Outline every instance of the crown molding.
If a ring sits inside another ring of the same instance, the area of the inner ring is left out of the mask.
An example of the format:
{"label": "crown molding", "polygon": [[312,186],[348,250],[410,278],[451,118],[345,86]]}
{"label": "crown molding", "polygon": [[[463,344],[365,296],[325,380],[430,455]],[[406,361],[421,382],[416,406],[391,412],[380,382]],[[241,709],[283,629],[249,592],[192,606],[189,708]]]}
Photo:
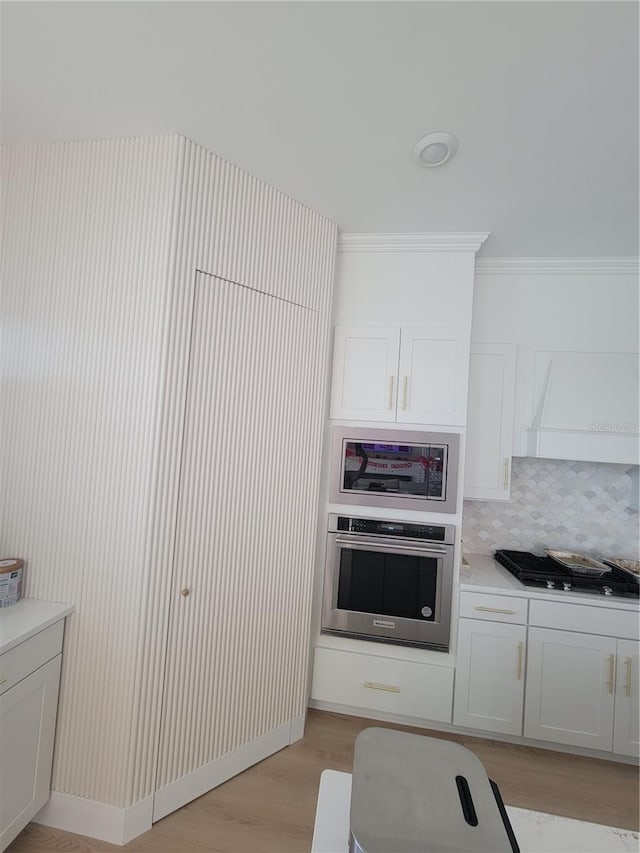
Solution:
{"label": "crown molding", "polygon": [[489,232],[433,232],[431,233],[350,233],[340,234],[338,240],[338,252],[476,252],[489,236]]}
{"label": "crown molding", "polygon": [[476,259],[475,271],[477,275],[540,275],[544,274],[575,275],[607,275],[640,274],[640,258],[634,257],[584,257],[514,258],[497,258],[485,257]]}

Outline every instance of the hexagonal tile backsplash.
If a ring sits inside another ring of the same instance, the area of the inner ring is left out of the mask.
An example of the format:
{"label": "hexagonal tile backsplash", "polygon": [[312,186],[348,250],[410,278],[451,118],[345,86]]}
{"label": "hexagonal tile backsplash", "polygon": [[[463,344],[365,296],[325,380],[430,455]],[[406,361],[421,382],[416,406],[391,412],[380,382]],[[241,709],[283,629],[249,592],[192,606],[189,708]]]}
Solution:
{"label": "hexagonal tile backsplash", "polygon": [[462,538],[464,553],[490,554],[498,548],[514,549],[543,553],[545,548],[575,551],[597,557],[603,555],[639,559],[639,512],[629,507],[631,496],[631,480],[628,465],[525,458],[514,458],[512,464],[511,500],[507,502],[489,501],[464,501]]}

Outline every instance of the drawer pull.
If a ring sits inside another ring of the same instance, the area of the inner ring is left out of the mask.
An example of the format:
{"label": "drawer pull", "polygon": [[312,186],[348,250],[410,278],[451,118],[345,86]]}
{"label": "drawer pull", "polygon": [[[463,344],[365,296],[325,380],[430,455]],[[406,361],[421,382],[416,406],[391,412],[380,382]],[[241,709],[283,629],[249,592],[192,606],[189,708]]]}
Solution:
{"label": "drawer pull", "polygon": [[625,662],[626,672],[626,676],[625,693],[627,697],[631,697],[632,693],[632,658],[628,657]]}
{"label": "drawer pull", "polygon": [[485,612],[497,613],[502,614],[511,615],[515,615],[515,611],[507,609],[503,609],[481,606],[476,606],[474,610]]}
{"label": "drawer pull", "polygon": [[509,459],[505,457],[503,468],[503,481],[504,489],[508,491],[509,485]]}
{"label": "drawer pull", "polygon": [[379,690],[394,693],[400,693],[400,688],[396,686],[367,681],[363,682],[363,687],[368,689]]}
{"label": "drawer pull", "polygon": [[521,680],[522,676],[523,651],[523,643],[521,640],[518,644],[518,652],[517,675],[517,680]]}
{"label": "drawer pull", "polygon": [[8,679],[9,678],[2,676],[4,677],[0,677],[0,685],[4,684]]}
{"label": "drawer pull", "polygon": [[611,654],[609,657],[609,678],[607,682],[609,693],[612,694],[614,693],[615,685],[615,666],[616,660],[615,655]]}

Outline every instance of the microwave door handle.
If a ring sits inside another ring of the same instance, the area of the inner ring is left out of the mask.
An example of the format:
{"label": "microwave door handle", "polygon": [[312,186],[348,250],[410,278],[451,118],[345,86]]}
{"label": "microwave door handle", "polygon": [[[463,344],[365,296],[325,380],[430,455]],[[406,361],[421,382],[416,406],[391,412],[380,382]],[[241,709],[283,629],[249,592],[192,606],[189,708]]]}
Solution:
{"label": "microwave door handle", "polygon": [[449,553],[447,550],[436,548],[430,546],[422,548],[413,547],[406,545],[369,540],[358,539],[357,542],[339,537],[336,537],[335,541],[336,545],[356,550],[369,547],[381,551],[393,552],[396,551],[409,554],[415,554],[424,555],[435,554],[445,556]]}

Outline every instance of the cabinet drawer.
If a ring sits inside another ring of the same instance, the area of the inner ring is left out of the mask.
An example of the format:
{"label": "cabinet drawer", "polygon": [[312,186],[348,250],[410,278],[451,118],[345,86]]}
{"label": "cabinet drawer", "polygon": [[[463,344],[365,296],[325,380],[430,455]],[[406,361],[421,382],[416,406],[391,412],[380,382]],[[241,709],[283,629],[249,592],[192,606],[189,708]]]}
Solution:
{"label": "cabinet drawer", "polygon": [[638,612],[617,609],[596,604],[588,605],[537,600],[533,598],[530,602],[529,625],[534,626],[628,639],[639,639]]}
{"label": "cabinet drawer", "polygon": [[317,648],[315,652],[314,670],[311,697],[317,700],[346,705],[365,710],[372,710],[450,723],[452,718],[453,668],[412,662],[329,649]]}
{"label": "cabinet drawer", "polygon": [[519,597],[467,592],[462,591],[460,595],[460,616],[462,617],[520,624],[527,624],[527,615],[528,599]]}
{"label": "cabinet drawer", "polygon": [[64,628],[64,619],[61,620],[26,640],[8,651],[0,657],[0,695],[61,652]]}

